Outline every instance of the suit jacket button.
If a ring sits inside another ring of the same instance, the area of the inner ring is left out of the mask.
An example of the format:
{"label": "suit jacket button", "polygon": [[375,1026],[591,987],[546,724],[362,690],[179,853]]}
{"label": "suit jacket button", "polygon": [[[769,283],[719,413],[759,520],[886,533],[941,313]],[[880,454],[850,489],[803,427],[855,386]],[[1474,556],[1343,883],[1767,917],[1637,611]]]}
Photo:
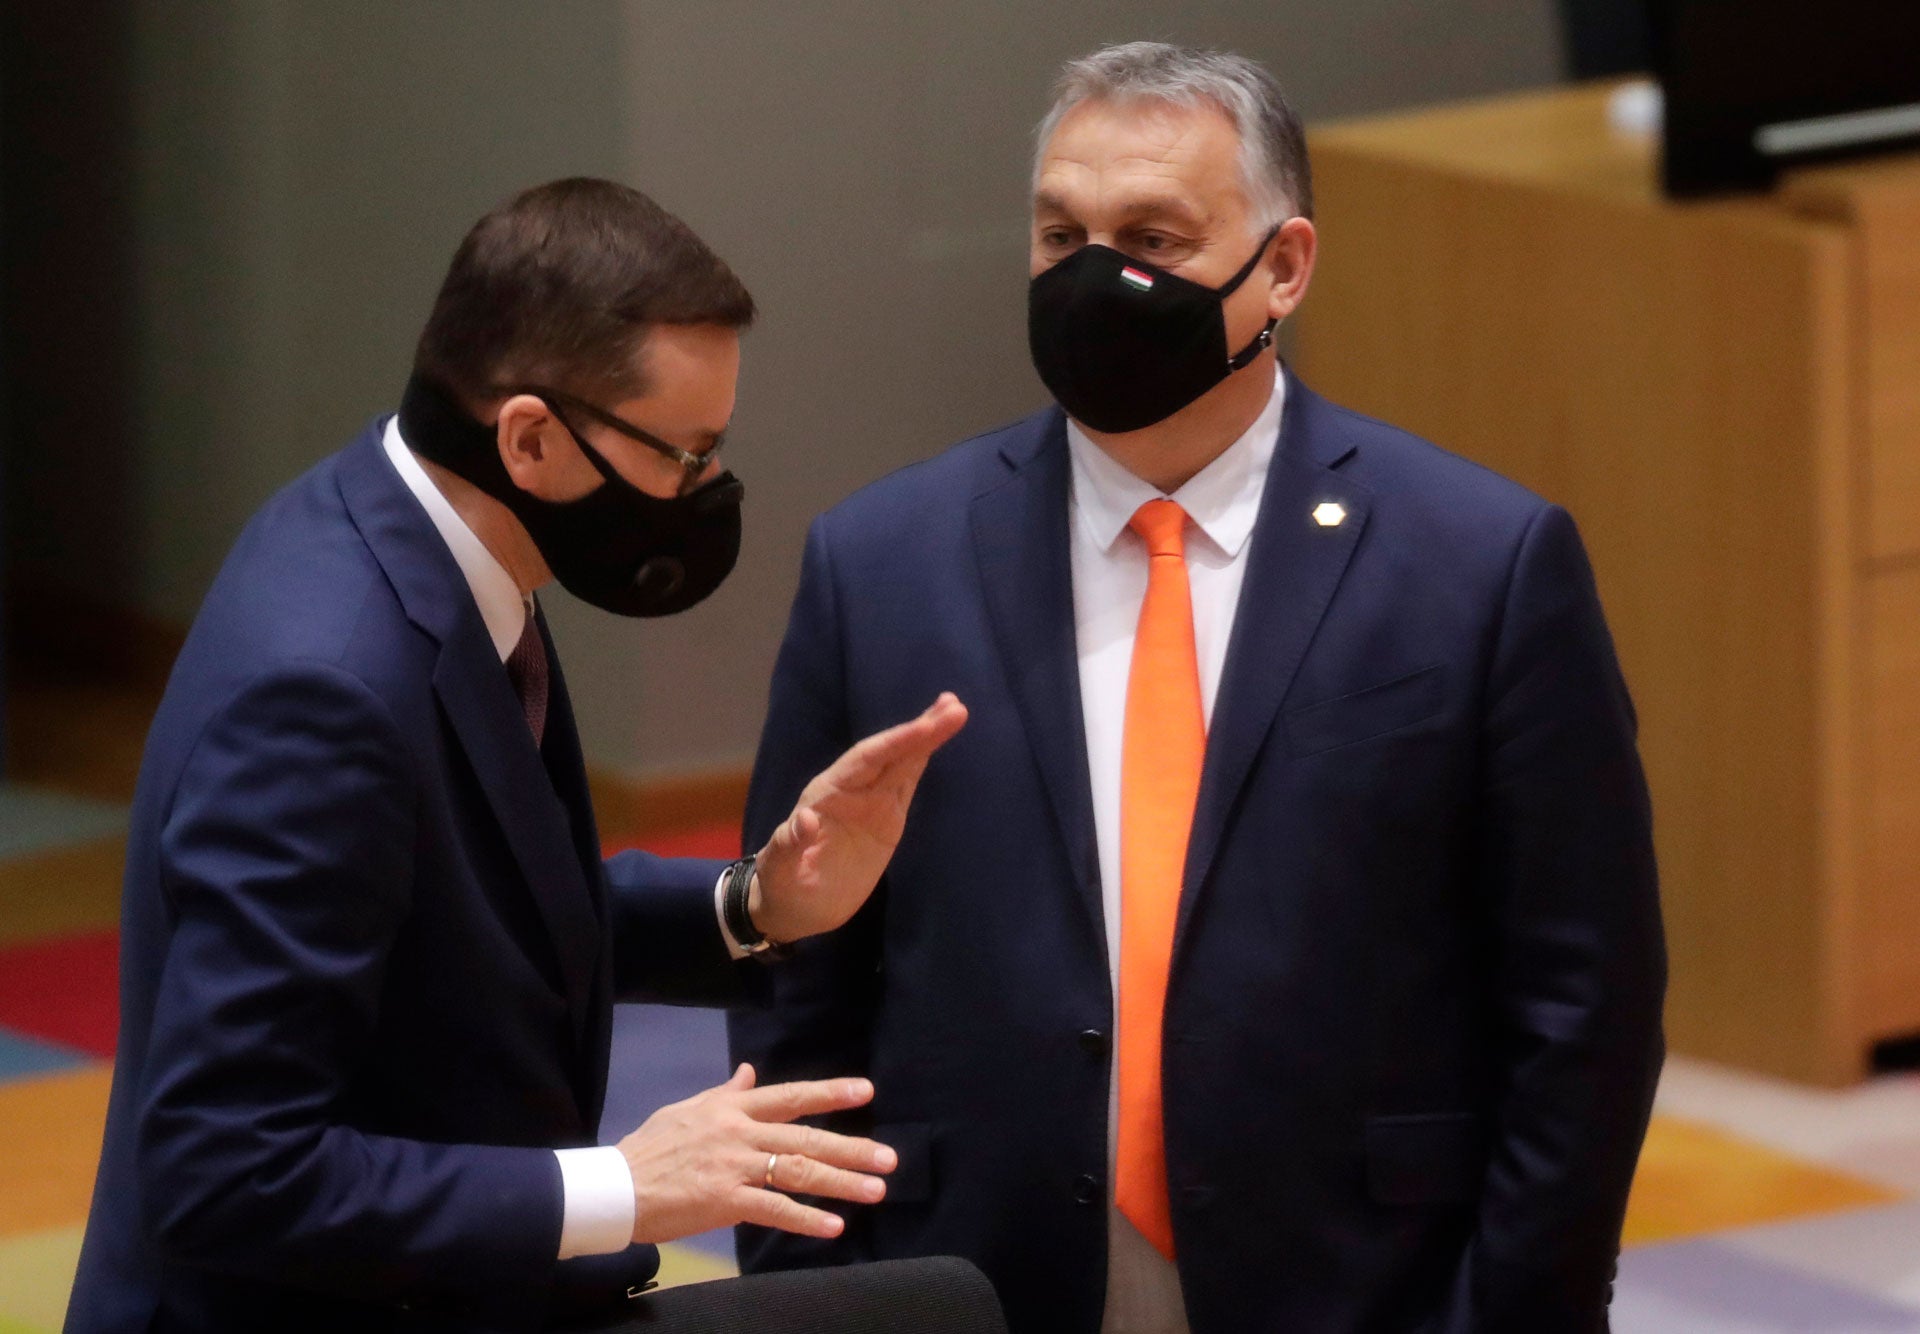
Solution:
{"label": "suit jacket button", "polygon": [[1091,1028],[1078,1033],[1078,1040],[1083,1050],[1091,1057],[1098,1059],[1105,1057],[1109,1048],[1106,1034],[1100,1030]]}
{"label": "suit jacket button", "polygon": [[1092,1205],[1100,1201],[1102,1197],[1101,1180],[1093,1174],[1083,1174],[1075,1178],[1073,1185],[1073,1197],[1079,1205]]}

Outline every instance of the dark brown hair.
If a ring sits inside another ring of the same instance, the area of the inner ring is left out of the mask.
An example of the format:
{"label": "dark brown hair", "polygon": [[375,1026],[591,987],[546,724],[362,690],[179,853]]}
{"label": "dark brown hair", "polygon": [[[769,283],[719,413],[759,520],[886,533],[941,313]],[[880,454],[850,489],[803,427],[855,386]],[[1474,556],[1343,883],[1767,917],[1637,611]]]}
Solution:
{"label": "dark brown hair", "polygon": [[611,181],[571,177],[525,190],[482,217],[462,239],[417,346],[413,370],[474,406],[513,385],[536,384],[602,403],[627,398],[646,390],[634,364],[634,351],[650,326],[661,324],[714,324],[742,330],[755,318],[754,300],[732,271],[689,227],[640,192]]}

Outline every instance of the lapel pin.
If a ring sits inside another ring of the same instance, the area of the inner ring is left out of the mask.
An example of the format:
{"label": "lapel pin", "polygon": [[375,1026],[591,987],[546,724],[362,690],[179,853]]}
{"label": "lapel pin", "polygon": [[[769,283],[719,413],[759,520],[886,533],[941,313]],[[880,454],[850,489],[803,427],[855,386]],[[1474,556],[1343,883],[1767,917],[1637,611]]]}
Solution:
{"label": "lapel pin", "polygon": [[1330,501],[1321,503],[1312,512],[1313,520],[1322,527],[1330,528],[1339,526],[1347,516],[1347,512],[1342,505]]}

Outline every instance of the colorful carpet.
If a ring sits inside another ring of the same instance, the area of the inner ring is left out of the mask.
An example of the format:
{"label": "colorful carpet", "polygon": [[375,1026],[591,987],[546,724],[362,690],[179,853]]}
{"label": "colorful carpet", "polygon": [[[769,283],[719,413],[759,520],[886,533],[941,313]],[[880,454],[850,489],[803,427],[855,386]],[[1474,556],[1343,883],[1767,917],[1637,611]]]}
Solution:
{"label": "colorful carpet", "polygon": [[[1669,1065],[1631,1206],[1613,1323],[1620,1334],[1920,1334],[1920,1076],[1890,1077],[1844,1092],[1805,1090],[1676,1058]],[[0,861],[0,1334],[45,1334],[59,1328],[79,1246],[104,1118],[116,1020],[117,937],[111,926],[119,843],[88,818],[78,821],[70,847],[29,833],[0,844],[26,850]],[[603,1138],[611,1143],[663,1105],[723,1081],[727,1072],[722,1016],[710,1011],[623,1005],[618,1014]],[[663,1248],[665,1283],[696,1281],[733,1273],[730,1236],[720,1231]],[[732,856],[737,848],[733,829],[713,828],[648,843],[666,855]]]}
{"label": "colorful carpet", "polygon": [[0,858],[13,858],[37,851],[116,834],[125,828],[125,809],[112,803],[18,784],[0,783]]}

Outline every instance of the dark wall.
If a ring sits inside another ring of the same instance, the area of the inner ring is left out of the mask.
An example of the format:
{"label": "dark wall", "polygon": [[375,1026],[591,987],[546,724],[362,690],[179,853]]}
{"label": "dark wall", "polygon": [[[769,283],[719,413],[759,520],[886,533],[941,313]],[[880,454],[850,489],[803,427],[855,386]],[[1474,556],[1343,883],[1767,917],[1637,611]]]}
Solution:
{"label": "dark wall", "polygon": [[15,650],[61,660],[95,661],[118,650],[117,637],[99,635],[98,607],[127,603],[139,558],[132,365],[133,247],[130,3],[86,1],[0,6],[0,178],[0,233],[5,235],[6,263],[0,269],[0,302],[6,313],[3,355],[10,399],[5,440],[5,561]]}
{"label": "dark wall", "polygon": [[[453,246],[473,217],[518,186],[578,171],[629,179],[695,226],[746,278],[765,314],[747,340],[734,433],[751,524],[739,571],[718,596],[686,616],[639,626],[582,609],[557,592],[548,601],[592,759],[625,768],[681,771],[738,764],[750,756],[809,518],[859,484],[1041,402],[1024,350],[1025,204],[1032,129],[1059,61],[1107,41],[1149,37],[1243,49],[1275,69],[1310,120],[1494,92],[1559,77],[1559,39],[1547,0],[1075,0],[902,5],[893,0],[564,0],[38,0],[5,20],[7,99],[24,117],[8,165],[6,230],[26,229],[7,274],[22,395],[7,539],[24,583],[65,591],[56,608],[103,595],[159,622],[186,623],[245,518],[272,492],[395,402],[418,328]],[[698,684],[705,709],[685,710],[674,688]]]}
{"label": "dark wall", "polygon": [[1568,71],[1574,79],[1587,79],[1649,70],[1652,64],[1648,8],[1652,0],[1558,0],[1565,35]]}

